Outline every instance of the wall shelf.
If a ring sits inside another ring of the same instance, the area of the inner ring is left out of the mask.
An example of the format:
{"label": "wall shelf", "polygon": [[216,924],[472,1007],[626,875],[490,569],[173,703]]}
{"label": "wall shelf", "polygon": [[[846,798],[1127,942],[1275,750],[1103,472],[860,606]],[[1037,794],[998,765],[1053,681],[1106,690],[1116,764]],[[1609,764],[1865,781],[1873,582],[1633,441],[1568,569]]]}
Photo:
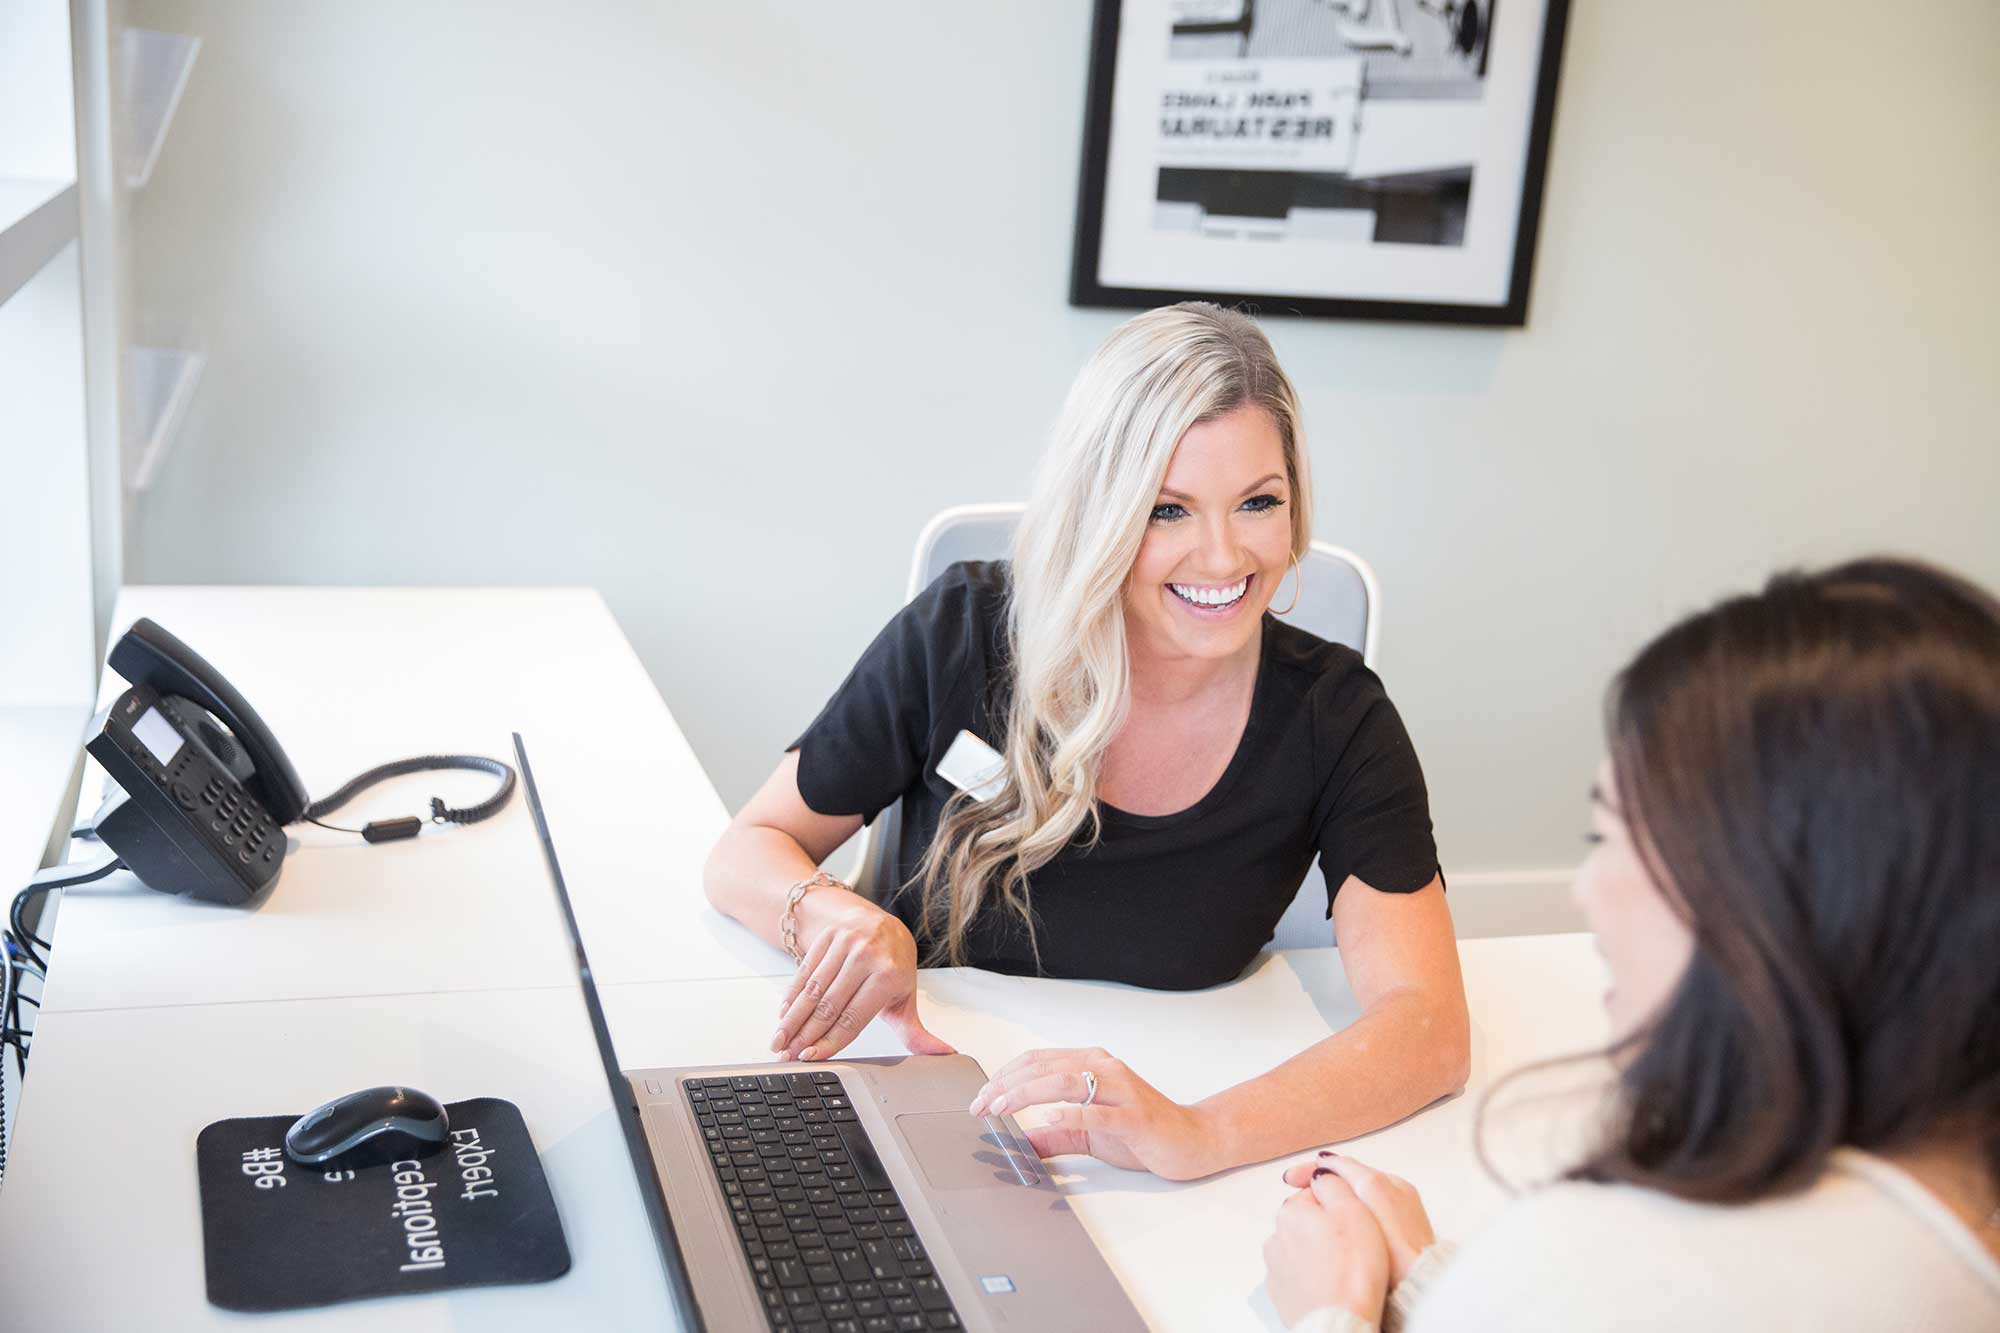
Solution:
{"label": "wall shelf", "polygon": [[127,187],[134,189],[144,188],[153,171],[201,46],[201,37],[129,27],[120,34],[119,51],[123,141],[121,148],[121,170]]}
{"label": "wall shelf", "polygon": [[204,350],[134,345],[126,350],[127,375],[131,391],[133,437],[126,452],[126,487],[133,492],[142,492],[152,484],[173,444],[200,380],[207,359]]}
{"label": "wall shelf", "polygon": [[5,303],[78,235],[77,187],[73,181],[0,179],[0,306]]}

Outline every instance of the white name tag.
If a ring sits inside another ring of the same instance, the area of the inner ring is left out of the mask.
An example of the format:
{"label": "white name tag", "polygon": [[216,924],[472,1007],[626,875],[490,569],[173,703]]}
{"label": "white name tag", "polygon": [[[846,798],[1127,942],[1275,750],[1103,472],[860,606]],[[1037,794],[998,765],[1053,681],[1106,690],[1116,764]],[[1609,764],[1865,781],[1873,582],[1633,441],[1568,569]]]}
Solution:
{"label": "white name tag", "polygon": [[998,793],[1003,785],[1005,764],[1001,755],[990,746],[968,731],[962,729],[936,767],[937,774],[978,801],[988,800]]}

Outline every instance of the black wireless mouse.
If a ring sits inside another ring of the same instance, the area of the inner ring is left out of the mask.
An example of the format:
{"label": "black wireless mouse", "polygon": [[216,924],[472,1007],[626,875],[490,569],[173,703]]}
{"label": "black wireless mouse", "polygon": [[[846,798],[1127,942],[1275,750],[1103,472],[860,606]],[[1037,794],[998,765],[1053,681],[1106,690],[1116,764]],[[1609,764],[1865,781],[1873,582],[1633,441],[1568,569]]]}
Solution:
{"label": "black wireless mouse", "polygon": [[285,1156],[298,1165],[326,1171],[353,1169],[401,1160],[420,1159],[440,1151],[448,1139],[449,1123],[444,1106],[426,1093],[399,1085],[368,1088],[331,1100],[297,1120],[285,1134]]}

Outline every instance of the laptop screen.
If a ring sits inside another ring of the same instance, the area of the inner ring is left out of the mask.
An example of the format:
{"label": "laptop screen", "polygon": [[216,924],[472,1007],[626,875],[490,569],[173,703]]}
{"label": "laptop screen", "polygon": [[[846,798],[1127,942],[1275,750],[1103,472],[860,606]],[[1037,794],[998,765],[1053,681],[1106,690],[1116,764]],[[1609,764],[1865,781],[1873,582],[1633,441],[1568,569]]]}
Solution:
{"label": "laptop screen", "polygon": [[685,1262],[665,1206],[665,1195],[646,1141],[636,1101],[617,1061],[585,949],[550,834],[522,737],[512,734],[518,766],[550,876],[575,955],[578,976],[611,1095],[631,1155],[645,1207],[654,1232],[672,1300],[684,1328],[694,1333],[704,1333],[705,1327],[694,1297]]}

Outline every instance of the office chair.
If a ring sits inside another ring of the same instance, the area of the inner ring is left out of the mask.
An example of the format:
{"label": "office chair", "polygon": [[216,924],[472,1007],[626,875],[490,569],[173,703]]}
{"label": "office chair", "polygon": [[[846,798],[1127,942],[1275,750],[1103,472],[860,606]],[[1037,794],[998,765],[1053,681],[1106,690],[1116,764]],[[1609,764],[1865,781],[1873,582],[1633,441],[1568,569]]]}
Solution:
{"label": "office chair", "polygon": [[[1304,591],[1285,620],[1321,637],[1359,650],[1365,664],[1374,667],[1379,633],[1379,588],[1374,572],[1362,558],[1342,548],[1315,540],[1300,564],[1305,574]],[[1023,504],[975,504],[947,508],[933,517],[918,535],[906,589],[907,603],[950,565],[960,561],[1006,558]],[[1316,860],[1295,898],[1278,923],[1269,948],[1321,947],[1333,942],[1326,914],[1327,890]],[[855,889],[879,900],[890,886],[882,883],[900,840],[900,800],[882,811],[862,832]],[[1282,583],[1273,600],[1281,604],[1290,600]]]}

